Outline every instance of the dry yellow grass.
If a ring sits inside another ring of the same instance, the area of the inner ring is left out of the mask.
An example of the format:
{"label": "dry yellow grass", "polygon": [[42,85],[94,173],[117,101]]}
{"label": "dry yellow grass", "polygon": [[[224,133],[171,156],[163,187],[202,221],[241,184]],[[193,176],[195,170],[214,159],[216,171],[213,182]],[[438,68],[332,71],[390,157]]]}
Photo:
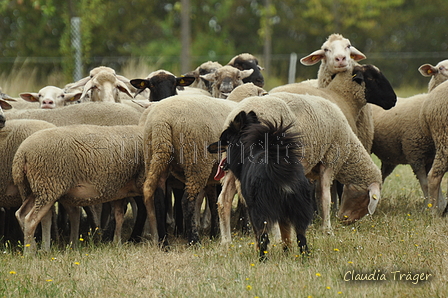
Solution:
{"label": "dry yellow grass", "polygon": [[[312,225],[307,234],[312,252],[310,257],[297,256],[298,249],[285,254],[279,245],[270,245],[269,260],[265,263],[258,263],[253,236],[234,235],[234,242],[229,246],[221,246],[218,241],[211,241],[203,238],[202,246],[188,247],[176,240],[170,252],[164,252],[147,243],[116,246],[109,244],[96,245],[82,242],[79,250],[53,250],[49,253],[40,253],[35,256],[22,256],[20,251],[3,246],[0,258],[0,297],[213,297],[424,297],[445,297],[448,292],[448,252],[447,241],[448,227],[446,218],[434,218],[427,212],[422,210],[423,202],[418,183],[408,166],[399,166],[387,180],[383,188],[382,200],[375,214],[351,226],[341,226],[334,220],[335,237],[324,236],[320,231],[318,221]],[[375,278],[370,281],[358,281],[357,278]]]}

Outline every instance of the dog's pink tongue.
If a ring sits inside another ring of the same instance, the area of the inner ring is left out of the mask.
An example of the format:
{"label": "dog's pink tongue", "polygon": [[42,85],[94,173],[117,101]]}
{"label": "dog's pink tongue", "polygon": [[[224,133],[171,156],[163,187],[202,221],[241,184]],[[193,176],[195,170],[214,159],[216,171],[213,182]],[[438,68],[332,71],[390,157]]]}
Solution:
{"label": "dog's pink tongue", "polygon": [[225,175],[225,171],[223,169],[223,165],[226,161],[227,158],[226,157],[222,159],[219,164],[218,167],[217,171],[213,179],[218,181],[222,179]]}

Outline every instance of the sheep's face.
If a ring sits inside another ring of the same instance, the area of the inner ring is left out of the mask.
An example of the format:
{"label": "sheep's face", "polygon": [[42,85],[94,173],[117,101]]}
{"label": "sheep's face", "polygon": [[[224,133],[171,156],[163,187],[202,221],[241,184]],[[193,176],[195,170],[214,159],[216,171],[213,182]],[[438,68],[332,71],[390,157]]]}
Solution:
{"label": "sheep's face", "polygon": [[337,215],[339,219],[344,224],[351,224],[368,214],[372,215],[375,211],[378,203],[380,199],[380,192],[381,184],[377,182],[373,183],[366,189],[361,188],[357,185],[349,184],[344,185],[344,188],[341,201],[341,206]]}
{"label": "sheep's face", "polygon": [[440,84],[447,80],[448,80],[448,60],[444,60],[440,62],[435,66],[430,65],[432,64],[425,64],[419,67],[419,71],[423,76],[427,77],[431,77],[431,79],[429,83],[428,90],[430,92],[436,87]]}
{"label": "sheep's face", "polygon": [[212,85],[212,96],[218,98],[226,98],[230,93],[234,89],[238,86],[243,84],[243,79],[251,75],[254,70],[247,70],[241,71],[231,66],[224,66],[216,71],[215,73],[208,74],[200,77],[206,80],[213,82]]}
{"label": "sheep's face", "polygon": [[253,56],[249,54],[242,54],[233,58],[228,64],[240,70],[248,70],[252,69],[253,73],[249,76],[243,79],[243,83],[248,83],[252,82],[257,86],[261,88],[264,86],[264,78],[261,73],[262,67],[258,65],[258,60]]}
{"label": "sheep's face", "polygon": [[316,51],[305,57],[300,60],[302,64],[307,65],[313,65],[317,63],[322,60],[326,65],[328,71],[334,74],[340,72],[346,71],[350,66],[352,60],[357,61],[365,59],[367,57],[364,54],[351,45],[349,40],[338,34],[332,34],[322,46],[321,49]]}
{"label": "sheep's face", "polygon": [[373,65],[360,65],[354,67],[352,74],[352,80],[356,82],[361,85],[364,84],[365,88],[365,99],[367,103],[375,104],[387,110],[395,106],[397,99],[396,95],[390,83],[387,79],[377,67]]}
{"label": "sheep's face", "polygon": [[41,109],[52,109],[65,106],[70,103],[75,102],[81,97],[82,92],[64,93],[64,90],[54,86],[47,86],[43,88],[37,93],[29,93],[25,92],[19,94],[21,98],[27,101],[32,102],[39,102]]}
{"label": "sheep's face", "polygon": [[120,102],[119,92],[123,92],[132,98],[132,96],[129,90],[125,84],[121,81],[117,79],[116,75],[115,75],[108,71],[102,71],[89,80],[85,86],[81,99],[84,99],[90,91],[91,101],[112,102]]}
{"label": "sheep's face", "polygon": [[147,88],[150,90],[150,94],[149,101],[153,102],[158,101],[171,96],[177,95],[177,87],[188,86],[194,82],[195,78],[194,76],[176,77],[171,73],[159,70],[150,74],[147,79],[134,79],[130,81],[131,85],[138,89],[138,90],[135,96],[141,93]]}
{"label": "sheep's face", "polygon": [[[5,120],[3,109],[7,110],[12,108],[12,106],[4,100],[2,99],[0,99],[0,128],[3,128],[5,125],[6,118]],[[11,98],[7,100],[16,101]]]}

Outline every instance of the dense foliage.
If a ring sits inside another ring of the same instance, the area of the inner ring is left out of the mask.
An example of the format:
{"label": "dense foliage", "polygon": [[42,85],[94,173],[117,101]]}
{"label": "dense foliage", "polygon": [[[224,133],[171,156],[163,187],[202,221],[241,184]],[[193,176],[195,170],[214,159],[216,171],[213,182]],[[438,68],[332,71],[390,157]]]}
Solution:
{"label": "dense foliage", "polygon": [[[254,0],[233,1],[229,0],[190,0],[190,14],[192,38],[192,62],[194,66],[210,59],[225,63],[237,53],[249,52],[258,56],[263,64],[266,38],[271,37],[272,54],[269,75],[286,81],[288,70],[290,52],[296,52],[300,57],[318,48],[330,33],[339,32],[351,40],[353,44],[367,55],[366,63],[374,63],[382,69],[395,85],[416,83],[425,84],[416,69],[423,63],[435,63],[446,58],[448,44],[445,27],[448,21],[442,12],[448,11],[448,2],[443,0],[282,0],[278,1]],[[79,15],[82,19],[83,59],[86,73],[92,67],[103,64],[119,68],[128,57],[145,57],[147,62],[178,73],[181,49],[181,2],[172,0],[156,1],[134,0],[130,1],[78,0],[63,1],[47,0],[0,0],[0,65],[3,71],[9,71],[14,62],[38,63],[43,74],[56,69],[63,69],[69,78],[73,67],[73,52],[70,41],[70,18]],[[299,67],[297,77],[302,78],[315,77],[317,67]]]}

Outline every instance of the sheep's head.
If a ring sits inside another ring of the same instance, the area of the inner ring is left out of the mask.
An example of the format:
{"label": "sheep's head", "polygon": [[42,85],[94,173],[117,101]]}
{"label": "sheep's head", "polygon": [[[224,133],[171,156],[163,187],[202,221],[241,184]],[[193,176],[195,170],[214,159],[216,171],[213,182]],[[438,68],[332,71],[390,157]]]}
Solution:
{"label": "sheep's head", "polygon": [[419,71],[423,76],[427,77],[431,77],[431,79],[428,85],[428,92],[430,92],[436,87],[440,84],[447,80],[448,80],[448,60],[444,60],[440,62],[435,66],[430,65],[432,64],[425,64],[419,67]]}
{"label": "sheep's head", "polygon": [[51,109],[65,106],[66,105],[75,102],[79,100],[82,94],[82,92],[65,93],[64,90],[54,86],[47,86],[41,89],[40,89],[38,93],[30,92],[25,92],[19,94],[21,98],[27,101],[32,102],[39,102],[41,109]]}
{"label": "sheep's head", "polygon": [[321,61],[325,63],[331,73],[336,73],[340,72],[345,71],[351,66],[351,60],[358,61],[365,59],[366,57],[365,55],[350,44],[350,41],[339,34],[332,34],[322,46],[321,49],[318,50],[301,59],[300,62],[304,65],[313,65]]}
{"label": "sheep's head", "polygon": [[238,102],[239,102],[248,97],[255,96],[263,96],[268,94],[268,92],[262,88],[261,88],[257,86],[252,83],[246,83],[244,84],[239,86],[234,89],[229,95],[227,99],[231,101]]}
{"label": "sheep's head", "polygon": [[253,69],[240,71],[236,68],[229,65],[227,65],[220,68],[215,72],[200,77],[212,82],[212,96],[218,98],[225,98],[229,95],[232,90],[238,86],[243,84],[243,79],[249,76],[253,73]]}
{"label": "sheep's head", "polygon": [[109,71],[105,70],[98,73],[91,79],[85,84],[81,98],[82,100],[90,91],[91,101],[112,102],[120,102],[119,93],[122,92],[126,94],[130,97],[132,97],[131,93],[126,84],[119,80],[114,74]]}
{"label": "sheep's head", "polygon": [[190,86],[202,89],[203,89],[211,93],[211,83],[208,81],[201,78],[200,76],[215,72],[217,69],[222,67],[222,66],[219,62],[208,61],[203,63],[195,69],[195,70],[185,74],[184,76],[191,76],[195,77],[195,81]]}
{"label": "sheep's head", "polygon": [[263,88],[264,84],[264,78],[260,71],[264,69],[259,65],[257,58],[253,55],[246,53],[238,55],[231,59],[228,64],[240,70],[246,70],[253,69],[253,73],[249,76],[243,79],[243,83],[247,83],[251,82],[258,86],[258,87]]}
{"label": "sheep's head", "polygon": [[354,67],[352,74],[352,81],[353,81],[365,87],[365,91],[364,96],[367,103],[375,104],[385,109],[389,109],[395,106],[397,99],[396,95],[390,83],[387,79],[377,67],[373,65],[358,65]]}
{"label": "sheep's head", "polygon": [[129,82],[138,90],[135,95],[136,96],[142,92],[147,88],[151,91],[150,92],[149,101],[159,101],[163,99],[177,94],[176,88],[180,86],[188,86],[195,81],[195,77],[191,76],[177,77],[171,73],[167,71],[163,70],[158,70],[149,74],[146,79],[133,79]]}
{"label": "sheep's head", "polygon": [[364,216],[368,214],[372,215],[375,211],[379,201],[381,197],[381,184],[378,182],[374,182],[366,189],[356,185],[350,184],[344,185],[344,188],[341,201],[341,205],[337,216],[343,224],[351,224],[360,219]]}
{"label": "sheep's head", "polygon": [[[2,99],[0,99],[0,128],[3,128],[5,126],[5,122],[6,120],[4,116],[3,109],[6,110],[7,110],[12,108],[12,106],[4,100]],[[7,99],[11,101],[15,101],[15,100],[11,98],[12,99]],[[10,98],[9,95],[8,97]]]}

